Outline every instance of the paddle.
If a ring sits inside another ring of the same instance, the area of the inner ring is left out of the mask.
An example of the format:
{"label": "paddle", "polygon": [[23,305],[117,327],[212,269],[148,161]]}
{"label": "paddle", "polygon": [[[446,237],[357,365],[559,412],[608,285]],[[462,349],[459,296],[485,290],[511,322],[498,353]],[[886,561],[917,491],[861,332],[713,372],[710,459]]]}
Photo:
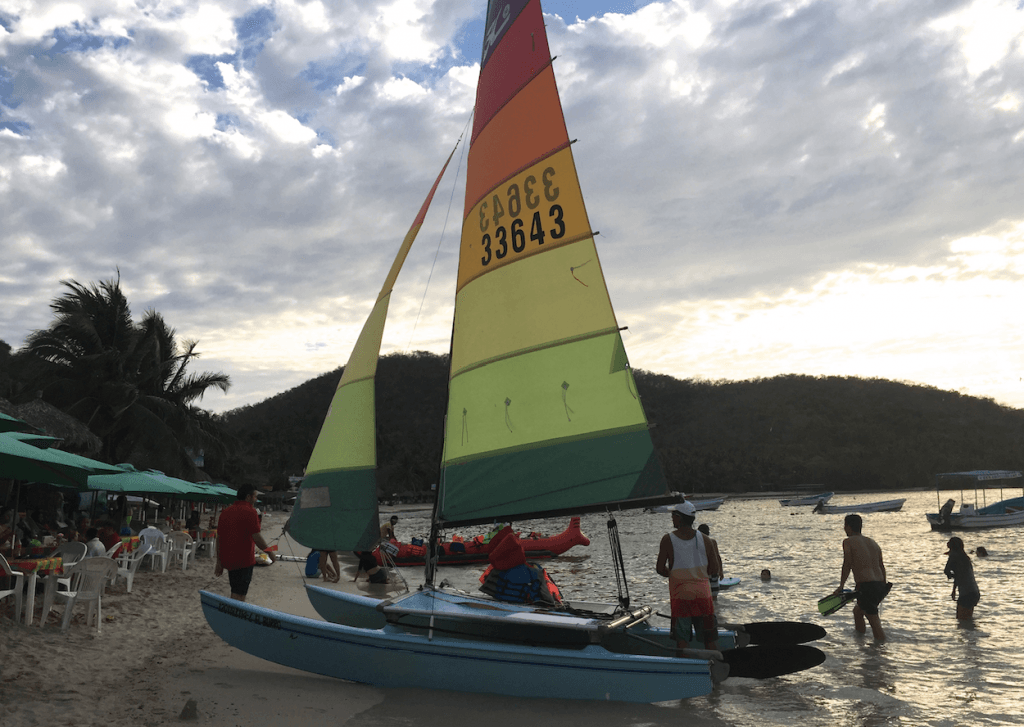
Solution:
{"label": "paddle", "polygon": [[824,662],[826,658],[825,653],[814,647],[793,644],[777,646],[755,646],[722,651],[723,659],[729,666],[728,676],[759,679],[769,678],[797,672],[812,668]]}
{"label": "paddle", "polygon": [[731,630],[747,634],[750,638],[749,643],[753,645],[767,646],[790,645],[802,644],[823,638],[826,634],[825,629],[816,624],[786,621],[788,622],[758,622],[738,625],[726,624],[720,624],[720,628]]}
{"label": "paddle", "polygon": [[[846,589],[841,593],[828,596],[818,601],[818,610],[823,615],[830,615],[838,611],[849,602],[855,599],[860,595],[859,591]],[[886,597],[894,585],[890,582],[885,583],[885,591],[882,597]]]}
{"label": "paddle", "polygon": [[840,593],[831,595],[821,599],[818,602],[818,609],[820,614],[827,616],[836,612],[842,608],[850,601],[856,599],[859,595],[858,591],[846,589]]}
{"label": "paddle", "polygon": [[[802,644],[822,638],[826,635],[825,629],[818,625],[800,622],[782,621],[784,622],[757,622],[745,624],[737,624],[719,623],[719,629],[737,632],[737,643],[741,646],[752,645],[769,646]],[[742,633],[749,637],[749,641],[741,639]],[[665,613],[657,613],[664,618],[671,618]]]}

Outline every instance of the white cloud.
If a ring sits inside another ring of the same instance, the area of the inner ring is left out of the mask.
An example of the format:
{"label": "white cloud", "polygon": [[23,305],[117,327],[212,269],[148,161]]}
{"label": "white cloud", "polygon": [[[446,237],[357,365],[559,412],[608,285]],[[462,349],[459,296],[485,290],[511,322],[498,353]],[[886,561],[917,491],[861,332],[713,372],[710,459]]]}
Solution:
{"label": "white cloud", "polygon": [[[1023,405],[1021,343],[1014,320],[1022,271],[1019,171],[1024,165],[1022,15],[1012,4],[978,0],[950,12],[924,4],[838,2],[832,3],[657,2],[577,21],[547,16],[549,39],[578,171],[613,299],[633,365],[682,377],[741,378],[791,372],[882,376],[962,389]],[[62,278],[97,281],[119,269],[137,313],[154,306],[184,337],[199,338],[203,366],[232,374],[236,388],[203,401],[215,409],[255,401],[343,363],[394,254],[436,174],[469,119],[478,72],[478,39],[463,41],[462,33],[479,32],[481,5],[473,0],[369,0],[365,2],[188,0],[146,5],[100,0],[63,3],[7,0],[8,33],[0,33],[0,257],[0,338],[18,346],[31,330],[45,326]],[[462,195],[450,185],[465,178],[464,145],[452,164],[400,279],[384,349],[446,349]]]}

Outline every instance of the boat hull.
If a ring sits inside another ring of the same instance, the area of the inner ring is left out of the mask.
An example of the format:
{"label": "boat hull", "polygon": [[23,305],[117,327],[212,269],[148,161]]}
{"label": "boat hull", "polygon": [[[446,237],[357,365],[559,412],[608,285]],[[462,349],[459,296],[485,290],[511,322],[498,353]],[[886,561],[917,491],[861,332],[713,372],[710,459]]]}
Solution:
{"label": "boat hull", "polygon": [[835,493],[829,492],[825,492],[814,495],[796,498],[782,499],[778,500],[781,506],[816,506],[819,502],[828,503]]}
{"label": "boat hull", "polygon": [[1024,524],[1024,496],[1001,501],[985,507],[967,512],[951,513],[948,523],[939,513],[928,513],[926,517],[933,530],[968,529],[979,529],[997,527],[1008,527]]}
{"label": "boat hull", "polygon": [[[717,510],[724,502],[725,498],[717,498],[705,500],[688,500],[694,507],[696,511],[706,511]],[[672,504],[650,508],[650,512],[657,513],[668,513],[675,509],[676,504]]]}
{"label": "boat hull", "polygon": [[895,512],[901,509],[906,500],[905,498],[892,500],[849,505],[835,505],[823,504],[820,508],[816,507],[815,512],[826,514],[863,513],[886,512]]}
{"label": "boat hull", "polygon": [[255,656],[295,669],[376,686],[438,689],[517,696],[636,702],[657,702],[703,695],[712,691],[711,665],[708,660],[612,653],[598,645],[567,649],[457,639],[404,632],[390,625],[377,629],[364,629],[286,614],[201,591],[202,610],[212,629],[229,644]]}
{"label": "boat hull", "polygon": [[[539,538],[520,538],[520,542],[528,559],[535,560],[557,557],[575,546],[587,546],[591,543],[581,529],[579,517],[572,517],[565,531],[554,536]],[[489,555],[488,545],[481,540],[473,539],[460,543],[464,550],[453,553],[453,543],[443,543],[439,564],[444,565],[469,565],[487,563]],[[392,541],[398,548],[398,553],[391,557],[395,566],[423,566],[425,562],[426,546]],[[373,554],[379,565],[385,565],[385,561],[378,547]]]}

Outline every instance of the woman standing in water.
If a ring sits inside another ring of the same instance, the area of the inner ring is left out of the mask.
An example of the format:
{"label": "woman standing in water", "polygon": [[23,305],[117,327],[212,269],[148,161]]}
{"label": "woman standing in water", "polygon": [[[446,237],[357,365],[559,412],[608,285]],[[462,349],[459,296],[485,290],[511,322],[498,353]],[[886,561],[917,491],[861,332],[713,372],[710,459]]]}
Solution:
{"label": "woman standing in water", "polygon": [[[973,610],[980,600],[980,592],[974,574],[972,561],[965,551],[962,539],[958,537],[951,537],[947,543],[949,549],[946,553],[949,557],[944,570],[947,579],[955,579],[951,596],[957,603],[956,615],[958,620],[968,620],[973,618]],[[959,588],[959,599],[956,595]]]}

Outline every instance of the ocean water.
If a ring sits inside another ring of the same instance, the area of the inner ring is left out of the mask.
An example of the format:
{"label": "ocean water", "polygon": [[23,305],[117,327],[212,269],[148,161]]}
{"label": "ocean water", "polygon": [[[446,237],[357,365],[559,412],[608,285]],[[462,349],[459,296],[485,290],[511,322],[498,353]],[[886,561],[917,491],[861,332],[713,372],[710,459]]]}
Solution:
{"label": "ocean water", "polygon": [[[946,726],[1024,724],[1021,679],[1024,669],[1024,579],[1021,572],[1024,528],[1004,528],[961,533],[974,564],[982,596],[972,622],[957,622],[950,584],[943,574],[947,534],[932,532],[923,514],[939,508],[934,491],[836,496],[833,505],[907,497],[901,512],[865,514],[864,533],[879,542],[893,590],[881,606],[881,619],[888,638],[883,644],[854,632],[851,605],[829,617],[818,615],[816,603],[838,586],[842,562],[843,516],[814,514],[810,507],[781,507],[776,499],[728,499],[718,511],[698,512],[698,522],[706,522],[721,551],[726,576],[742,578],[739,585],[719,593],[717,607],[720,620],[737,623],[780,620],[806,621],[822,625],[829,633],[815,645],[828,655],[824,664],[806,672],[769,680],[728,679],[710,695],[644,709],[578,707],[576,714],[598,724],[696,724],[745,726],[788,725],[870,726],[881,725],[923,725]],[[670,515],[633,511],[616,514],[632,605],[650,604],[663,613],[668,613],[667,582],[654,572],[658,543],[671,528]],[[543,564],[567,597],[582,600],[616,600],[605,516],[591,515],[582,520],[592,545]],[[475,591],[480,568],[443,568],[440,575],[459,588]],[[428,522],[425,514],[401,516],[399,536],[426,535]],[[565,519],[516,524],[522,530],[561,531]],[[402,569],[413,586],[422,580],[419,569]],[[981,544],[990,556],[978,559],[972,551]],[[771,570],[771,581],[759,580],[763,568]]]}

